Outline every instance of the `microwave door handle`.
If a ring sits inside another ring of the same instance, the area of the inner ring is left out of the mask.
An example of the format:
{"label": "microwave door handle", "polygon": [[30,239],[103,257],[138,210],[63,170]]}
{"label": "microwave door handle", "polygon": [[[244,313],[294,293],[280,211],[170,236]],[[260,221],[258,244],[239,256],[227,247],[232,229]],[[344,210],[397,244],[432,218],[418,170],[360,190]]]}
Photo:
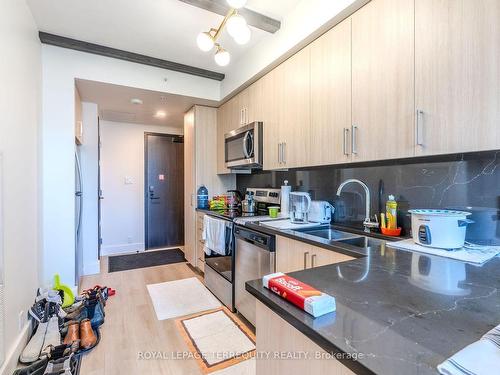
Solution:
{"label": "microwave door handle", "polygon": [[[251,156],[253,152],[254,144],[252,136],[250,132],[251,131],[247,131],[243,139],[243,151],[246,159],[252,158],[251,157]],[[251,150],[249,151],[247,147],[247,145],[249,138],[250,140],[251,146]]]}

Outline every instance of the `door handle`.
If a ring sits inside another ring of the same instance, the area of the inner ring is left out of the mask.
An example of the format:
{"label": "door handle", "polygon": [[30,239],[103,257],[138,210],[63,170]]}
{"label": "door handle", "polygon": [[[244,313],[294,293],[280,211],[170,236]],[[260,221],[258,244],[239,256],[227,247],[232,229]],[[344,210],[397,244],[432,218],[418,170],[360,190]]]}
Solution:
{"label": "door handle", "polygon": [[308,268],[307,267],[307,257],[309,254],[309,252],[304,252],[304,257],[303,261],[304,265],[304,269]]}
{"label": "door handle", "polygon": [[286,164],[286,142],[283,142],[283,152],[282,150],[283,155],[282,160],[283,158],[283,164]]}
{"label": "door handle", "polygon": [[315,260],[317,256],[317,254],[313,254],[311,257],[311,268],[314,268],[315,266]]}
{"label": "door handle", "polygon": [[352,127],[351,142],[351,150],[352,154],[356,154],[358,153],[357,146],[357,138],[356,138],[358,127],[357,125],[353,125]]}
{"label": "door handle", "polygon": [[348,143],[349,130],[348,128],[344,128],[343,131],[343,153],[345,156],[349,156],[348,147],[347,143]]}
{"label": "door handle", "polygon": [[419,146],[424,146],[423,133],[423,124],[421,120],[423,119],[424,112],[421,110],[417,109],[416,112],[416,144]]}
{"label": "door handle", "polygon": [[278,143],[278,163],[281,164],[282,162],[282,143]]}

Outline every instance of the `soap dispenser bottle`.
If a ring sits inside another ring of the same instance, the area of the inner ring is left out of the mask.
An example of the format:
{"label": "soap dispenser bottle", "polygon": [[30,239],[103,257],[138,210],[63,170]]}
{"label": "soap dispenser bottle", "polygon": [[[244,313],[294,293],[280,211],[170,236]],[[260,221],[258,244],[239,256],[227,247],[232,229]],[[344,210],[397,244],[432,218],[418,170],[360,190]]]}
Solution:
{"label": "soap dispenser bottle", "polygon": [[388,200],[386,203],[386,207],[387,227],[389,229],[397,229],[397,203],[395,199],[394,195],[389,195]]}

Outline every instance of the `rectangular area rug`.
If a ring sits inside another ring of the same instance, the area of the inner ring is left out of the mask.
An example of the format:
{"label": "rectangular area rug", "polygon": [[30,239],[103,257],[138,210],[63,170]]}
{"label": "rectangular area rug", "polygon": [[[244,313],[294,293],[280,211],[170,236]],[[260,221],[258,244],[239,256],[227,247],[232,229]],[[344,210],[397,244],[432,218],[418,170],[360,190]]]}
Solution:
{"label": "rectangular area rug", "polygon": [[195,277],[166,282],[146,285],[151,298],[158,320],[163,320],[196,313],[217,308],[221,306],[219,300]]}
{"label": "rectangular area rug", "polygon": [[249,328],[229,312],[227,308],[221,307],[214,310],[201,312],[190,316],[177,319],[176,324],[190,351],[204,374],[241,374],[246,373],[255,375],[255,336]]}
{"label": "rectangular area rug", "polygon": [[179,248],[173,248],[175,249],[170,249],[154,251],[149,251],[132,254],[113,256],[108,257],[108,272],[113,272],[129,270],[169,264],[182,262],[186,261],[184,254]]}

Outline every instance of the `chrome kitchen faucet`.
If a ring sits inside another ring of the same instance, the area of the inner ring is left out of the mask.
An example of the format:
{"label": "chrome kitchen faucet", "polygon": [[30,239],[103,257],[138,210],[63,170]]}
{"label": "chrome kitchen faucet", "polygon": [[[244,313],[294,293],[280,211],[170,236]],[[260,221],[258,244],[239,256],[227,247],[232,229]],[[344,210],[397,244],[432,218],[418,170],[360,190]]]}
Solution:
{"label": "chrome kitchen faucet", "polygon": [[363,224],[365,228],[365,232],[370,232],[370,228],[377,228],[379,225],[377,215],[375,215],[375,221],[373,222],[371,221],[370,206],[371,201],[370,198],[370,192],[368,186],[363,182],[357,179],[348,179],[341,183],[337,191],[336,195],[340,197],[342,190],[347,184],[352,183],[357,183],[363,187],[365,191],[365,199],[366,203],[365,214],[365,218]]}

